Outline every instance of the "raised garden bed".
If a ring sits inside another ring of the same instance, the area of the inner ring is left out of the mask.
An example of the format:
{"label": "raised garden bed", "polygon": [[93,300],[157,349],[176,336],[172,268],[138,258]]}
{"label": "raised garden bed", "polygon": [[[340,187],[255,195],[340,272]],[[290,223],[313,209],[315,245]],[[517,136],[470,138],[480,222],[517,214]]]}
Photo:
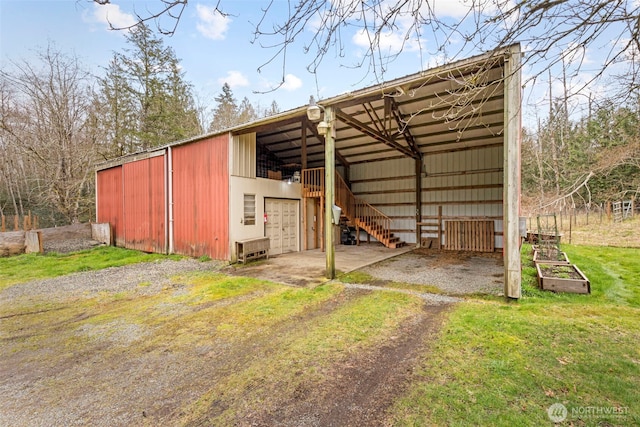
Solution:
{"label": "raised garden bed", "polygon": [[547,263],[569,265],[570,263],[568,257],[565,252],[557,251],[551,251],[543,252],[539,250],[535,250],[533,256],[533,261],[535,264],[542,263]]}
{"label": "raised garden bed", "polygon": [[538,275],[538,282],[541,289],[557,292],[564,292],[590,294],[590,282],[587,278],[576,265],[567,265],[548,263],[537,263],[536,267]]}

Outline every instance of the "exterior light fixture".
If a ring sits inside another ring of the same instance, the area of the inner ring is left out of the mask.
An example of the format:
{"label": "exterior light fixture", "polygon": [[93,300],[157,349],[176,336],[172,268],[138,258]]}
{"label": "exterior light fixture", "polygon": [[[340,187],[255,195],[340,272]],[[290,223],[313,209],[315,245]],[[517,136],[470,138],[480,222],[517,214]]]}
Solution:
{"label": "exterior light fixture", "polygon": [[310,97],[309,104],[307,110],[307,116],[309,120],[313,121],[317,121],[321,119],[322,113],[323,108],[317,104],[312,94]]}
{"label": "exterior light fixture", "polygon": [[317,126],[318,131],[321,135],[325,135],[327,132],[329,128],[329,126],[327,122],[323,120],[319,122]]}

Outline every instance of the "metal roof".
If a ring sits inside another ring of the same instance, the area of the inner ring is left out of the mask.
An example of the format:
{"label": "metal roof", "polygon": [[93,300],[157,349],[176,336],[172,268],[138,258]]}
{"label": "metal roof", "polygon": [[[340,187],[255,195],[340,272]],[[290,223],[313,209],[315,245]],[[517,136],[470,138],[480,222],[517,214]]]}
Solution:
{"label": "metal roof", "polygon": [[[448,64],[377,85],[318,101],[319,106],[334,108],[336,116],[335,127],[336,131],[335,144],[337,163],[344,166],[361,163],[403,157],[419,158],[430,153],[453,151],[477,147],[503,144],[504,112],[504,65],[512,54],[521,52],[519,43],[480,55]],[[306,105],[279,114],[217,132],[198,136],[151,149],[146,153],[137,153],[100,164],[97,168],[103,169],[148,156],[169,146],[182,145],[225,133],[240,134],[255,132],[257,143],[272,153],[286,165],[302,165],[302,141],[304,132],[307,149],[307,167],[324,166],[324,138],[318,134],[316,124],[306,119]]]}
{"label": "metal roof", "polygon": [[[333,106],[336,117],[336,131],[335,144],[337,163],[347,165],[403,157],[419,158],[432,153],[503,144],[504,112],[504,63],[513,52],[519,52],[519,44],[449,64],[378,85],[317,102],[324,107]],[[302,165],[302,137],[305,132],[307,148],[307,167],[318,167],[324,165],[324,139],[317,133],[316,124],[308,121],[305,106],[273,117],[230,129],[233,134],[256,132],[257,142],[278,157],[284,164]]]}

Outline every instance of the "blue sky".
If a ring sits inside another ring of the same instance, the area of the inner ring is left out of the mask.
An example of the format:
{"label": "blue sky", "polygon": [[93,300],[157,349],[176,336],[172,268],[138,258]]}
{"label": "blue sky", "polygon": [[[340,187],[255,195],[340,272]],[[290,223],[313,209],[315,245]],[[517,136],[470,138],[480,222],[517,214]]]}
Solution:
{"label": "blue sky", "polygon": [[[260,48],[260,42],[269,43],[273,41],[264,39],[251,43],[255,26],[262,16],[261,9],[267,2],[256,0],[237,0],[223,2],[226,18],[212,12],[214,3],[205,1],[189,3],[174,35],[164,38],[165,44],[173,47],[189,80],[202,98],[211,99],[220,93],[223,82],[229,82],[238,101],[244,96],[266,108],[275,99],[283,110],[306,104],[310,95],[325,98],[376,83],[373,75],[366,76],[364,70],[344,68],[329,55],[316,76],[305,70],[312,59],[311,55],[305,55],[301,44],[294,45],[288,52],[284,85],[276,91],[262,94],[279,85],[283,74],[281,57],[257,71],[275,53],[273,49]],[[158,1],[125,1],[113,0],[110,6],[100,6],[87,0],[0,0],[0,58],[3,68],[10,66],[10,62],[33,58],[36,51],[45,48],[50,42],[64,52],[73,53],[95,74],[101,74],[101,67],[106,66],[114,51],[121,51],[126,45],[123,32],[109,30],[108,21],[121,26],[133,22],[133,10],[143,15],[148,7],[156,6]],[[421,67],[419,55],[409,52],[386,77],[393,78],[417,72]],[[362,49],[354,42],[347,50],[347,55],[339,60],[347,67],[357,62]],[[274,12],[288,5],[286,1],[276,0]],[[171,25],[166,19],[163,23]]]}
{"label": "blue sky", "polygon": [[[260,44],[274,41],[263,38],[252,44],[254,26],[262,17],[261,9],[269,2],[262,0],[228,0],[221,2],[227,18],[213,12],[214,2],[192,0],[185,10],[174,36],[165,38],[165,44],[173,47],[189,80],[202,101],[213,104],[213,98],[220,93],[223,82],[229,82],[238,101],[246,95],[253,103],[266,107],[275,99],[283,111],[306,104],[310,95],[324,98],[375,84],[376,76],[363,69],[351,68],[361,57],[367,40],[353,28],[347,29],[343,35],[344,57],[338,58],[330,51],[315,76],[305,69],[314,57],[304,53],[302,43],[296,43],[287,51],[285,83],[274,92],[259,94],[276,86],[283,76],[282,57],[258,70],[275,52],[271,49],[262,48]],[[133,23],[133,12],[145,14],[148,8],[156,7],[160,0],[148,1],[113,0],[109,6],[100,6],[88,0],[0,0],[0,59],[3,69],[9,69],[11,61],[32,60],[34,52],[52,43],[61,51],[75,54],[92,73],[101,75],[101,67],[106,66],[114,51],[121,51],[125,46],[123,32],[109,30],[108,20],[118,26]],[[435,43],[426,32],[421,40],[423,47],[422,54],[415,47],[415,40],[410,40],[400,58],[390,65],[383,78],[387,80],[410,74],[443,62],[444,57],[428,56],[429,46]],[[525,123],[535,123],[537,114],[544,115],[548,83],[543,75],[535,84],[529,83],[525,93]],[[571,77],[570,86],[577,87],[589,79],[590,69],[597,70],[600,62],[598,46],[606,48],[608,41],[604,40],[593,49],[587,49],[582,60],[585,70]],[[436,0],[438,17],[452,21],[461,19],[467,10],[464,0]],[[271,16],[286,16],[287,0],[274,0]],[[606,92],[606,87],[594,84],[581,91],[598,95]],[[393,48],[403,41],[399,34],[388,34],[385,41]],[[562,85],[555,70],[552,85],[558,95]],[[307,39],[313,34],[313,21],[301,36]],[[523,72],[525,80],[536,72],[528,66]],[[589,99],[586,95],[575,99],[583,104]],[[639,0],[629,0],[633,4],[639,4]],[[164,26],[172,25],[164,20]]]}

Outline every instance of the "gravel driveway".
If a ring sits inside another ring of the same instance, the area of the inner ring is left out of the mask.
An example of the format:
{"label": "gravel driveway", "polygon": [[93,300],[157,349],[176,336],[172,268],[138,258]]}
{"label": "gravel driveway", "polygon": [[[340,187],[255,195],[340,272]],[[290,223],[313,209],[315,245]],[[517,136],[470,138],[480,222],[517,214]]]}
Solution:
{"label": "gravel driveway", "polygon": [[[180,303],[180,296],[188,290],[175,276],[181,273],[206,270],[223,271],[224,263],[186,259],[180,261],[166,260],[71,274],[54,279],[38,280],[9,287],[0,292],[0,426],[103,425],[176,425],[186,401],[192,402],[228,375],[246,366],[257,357],[269,357],[281,347],[279,343],[295,331],[303,336],[315,316],[324,316],[324,309],[304,314],[294,322],[279,326],[269,333],[238,339],[231,345],[223,340],[209,345],[179,346],[180,334],[165,342],[156,340],[169,328],[179,328],[180,323],[200,312],[255,298],[255,293],[223,300],[218,303],[198,305]],[[482,292],[500,293],[502,288],[501,257],[413,251],[365,268],[365,272],[379,280],[434,285],[451,294]],[[458,300],[445,295],[424,296],[425,310],[415,328],[401,329],[399,338],[336,368],[335,378],[347,378],[350,384],[370,375],[372,385],[389,373],[389,363],[398,368],[384,404],[376,392],[354,406],[380,416],[401,387],[414,358],[429,346],[428,336],[438,329],[447,303]],[[359,391],[345,388],[343,380],[333,383],[329,381],[313,393],[333,398],[318,401],[315,394],[292,405],[287,414],[305,414],[310,404],[319,415],[335,407],[336,400],[346,402],[359,396]],[[355,285],[339,299],[329,302],[330,310],[359,295],[376,289],[366,285]],[[164,320],[157,323],[135,321],[138,310]],[[349,411],[335,415],[337,425],[355,415]],[[124,316],[119,307],[135,308]]]}
{"label": "gravel driveway", "polygon": [[134,264],[121,267],[113,267],[100,270],[75,273],[56,278],[37,280],[15,286],[10,287],[0,292],[0,304],[46,301],[50,302],[61,302],[69,300],[94,297],[102,293],[115,293],[131,291],[142,294],[153,294],[158,292],[170,283],[170,276],[183,272],[219,269],[224,264],[216,262],[201,262],[194,259],[185,259],[180,261],[168,260]]}
{"label": "gravel driveway", "polygon": [[378,279],[398,282],[436,286],[447,294],[460,295],[479,293],[503,295],[504,281],[504,268],[501,254],[492,253],[482,254],[478,253],[443,251],[424,249],[418,249],[411,252],[365,267],[362,271]]}

